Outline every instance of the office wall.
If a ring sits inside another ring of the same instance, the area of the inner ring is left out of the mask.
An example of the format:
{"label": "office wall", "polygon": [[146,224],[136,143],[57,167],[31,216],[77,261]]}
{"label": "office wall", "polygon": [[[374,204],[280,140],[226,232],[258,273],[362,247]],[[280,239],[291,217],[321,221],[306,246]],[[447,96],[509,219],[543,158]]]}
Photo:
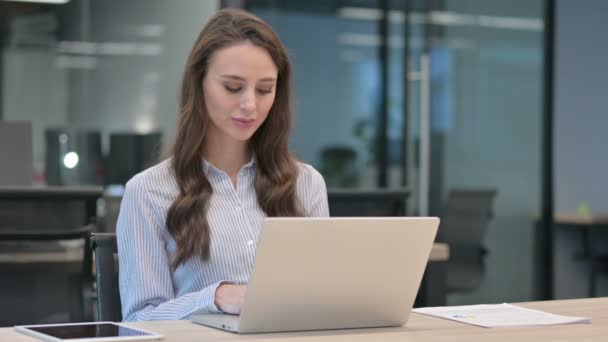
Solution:
{"label": "office wall", "polygon": [[[587,202],[591,212],[608,212],[608,159],[606,151],[608,144],[608,111],[606,103],[606,80],[608,80],[608,68],[606,61],[608,54],[608,45],[602,35],[608,30],[606,18],[608,11],[608,2],[601,0],[581,0],[577,1],[557,0],[556,34],[555,97],[554,101],[555,129],[554,169],[555,175],[555,210],[574,212],[582,202]],[[587,296],[587,284],[588,264],[583,260],[577,260],[573,256],[582,249],[580,231],[565,227],[557,227],[556,232],[555,259],[556,264],[555,271],[556,297],[561,298],[569,298]],[[608,294],[608,282],[605,276],[598,289],[600,295]]]}
{"label": "office wall", "polygon": [[[443,151],[442,168],[443,200],[449,190],[455,188],[492,188],[497,190],[492,218],[486,232],[484,244],[488,250],[484,279],[479,288],[471,293],[449,295],[448,303],[453,305],[482,303],[524,301],[533,299],[533,250],[534,225],[533,214],[539,210],[540,201],[542,96],[542,36],[542,1],[508,1],[466,0],[445,2],[445,11],[492,17],[498,22],[508,22],[514,18],[529,25],[501,27],[445,25],[440,32],[441,42],[434,43],[451,51],[452,74],[447,85],[453,92],[453,104],[445,116],[443,125],[435,128],[438,134],[444,134],[444,139],[436,143]],[[438,116],[440,108],[432,107],[433,115]]]}
{"label": "office wall", "polygon": [[[360,163],[366,161],[367,157],[364,144],[353,135],[354,126],[359,119],[367,119],[375,121],[379,97],[379,67],[376,46],[363,47],[353,46],[340,42],[340,37],[343,33],[354,32],[374,33],[378,30],[376,22],[341,20],[333,16],[281,11],[257,10],[256,14],[268,22],[275,30],[286,45],[294,67],[295,126],[290,142],[292,148],[299,158],[309,163],[316,164],[319,160],[320,151],[325,147],[335,145],[348,146],[358,151]],[[353,50],[359,54],[349,59],[345,54]],[[311,34],[310,27],[323,34]]]}
{"label": "office wall", "polygon": [[[478,291],[465,296],[450,296],[453,304],[469,303],[531,300],[533,295],[532,272],[534,223],[532,214],[539,211],[540,197],[542,58],[542,1],[483,1],[447,1],[445,10],[452,13],[493,16],[522,19],[541,24],[537,28],[502,29],[461,25],[445,25],[437,27],[432,47],[433,61],[447,64],[444,70],[434,65],[433,92],[433,126],[445,139],[431,142],[443,149],[442,179],[433,178],[431,182],[445,184],[442,195],[453,187],[490,187],[499,189],[493,217],[485,242],[489,250],[486,278]],[[305,160],[314,161],[323,146],[335,143],[357,145],[351,134],[353,125],[361,113],[373,119],[376,115],[378,80],[377,47],[372,40],[358,41],[367,45],[336,44],[346,34],[356,34],[362,37],[373,37],[377,32],[377,22],[350,21],[330,16],[289,12],[257,11],[278,31],[290,50],[296,69],[296,101],[297,119],[291,147]],[[311,39],[309,27],[324,33]],[[395,79],[399,79],[403,72],[391,70]],[[402,38],[396,34],[389,40],[402,42]],[[414,86],[411,102],[416,98]],[[401,127],[397,124],[388,129]]]}
{"label": "office wall", "polygon": [[[51,127],[70,127],[82,130],[92,129],[102,131],[104,148],[107,152],[109,133],[126,131],[144,133],[160,129],[165,143],[170,142],[175,126],[179,86],[187,54],[204,23],[219,7],[219,0],[184,0],[176,1],[150,0],[102,0],[74,0],[57,10],[56,15],[59,27],[56,31],[39,33],[48,41],[38,46],[22,45],[9,46],[3,50],[3,111],[4,119],[33,120],[34,164],[37,169],[44,168],[44,129]],[[97,44],[95,53],[74,52],[73,47],[55,46],[59,41],[76,42],[89,41]],[[15,36],[11,31],[9,41]]]}
{"label": "office wall", "polygon": [[484,243],[489,252],[486,258],[486,274],[479,289],[469,294],[449,296],[450,305],[495,302],[524,301],[533,299],[533,238],[534,230],[533,213],[538,211],[540,196],[540,96],[541,92],[540,81],[541,56],[539,48],[530,64],[515,65],[501,62],[483,52],[476,65],[470,65],[471,59],[460,55],[461,77],[458,81],[461,94],[478,94],[483,100],[466,97],[456,99],[456,111],[459,117],[452,132],[446,136],[444,146],[446,155],[444,177],[445,191],[455,187],[474,188],[496,188],[497,194],[493,209],[493,216],[487,229]]}
{"label": "office wall", "polygon": [[577,1],[557,0],[557,30],[555,74],[556,78],[555,92],[555,208],[559,211],[575,211],[581,202],[588,202],[591,212],[608,212],[608,159],[606,151],[608,144],[608,106],[606,100],[608,69],[606,62],[608,55],[608,45],[602,36],[608,29],[606,18],[608,11],[608,2],[601,0],[583,0]]}
{"label": "office wall", "polygon": [[44,166],[44,146],[45,142],[44,133],[45,128],[65,125],[67,121],[68,91],[68,79],[65,70],[52,67],[55,60],[55,53],[49,49],[21,49],[9,47],[0,52],[3,56],[2,74],[3,104],[3,119],[9,121],[32,121],[32,133],[33,165],[35,170],[42,170]]}
{"label": "office wall", "polygon": [[90,38],[99,43],[136,43],[136,49],[131,56],[109,55],[99,57],[96,68],[82,75],[83,79],[73,83],[70,92],[80,95],[71,97],[71,107],[75,112],[73,125],[100,129],[103,133],[133,131],[144,133],[160,130],[166,143],[172,138],[175,125],[180,82],[186,59],[192,45],[204,23],[219,7],[219,1],[182,0],[178,1],[146,0],[113,1],[91,1]]}

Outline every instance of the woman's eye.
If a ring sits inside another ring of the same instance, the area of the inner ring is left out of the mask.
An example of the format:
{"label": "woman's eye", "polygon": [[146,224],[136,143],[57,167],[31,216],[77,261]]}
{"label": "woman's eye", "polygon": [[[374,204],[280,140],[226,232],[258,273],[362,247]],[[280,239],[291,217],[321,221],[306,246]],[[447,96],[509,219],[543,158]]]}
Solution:
{"label": "woman's eye", "polygon": [[272,91],[272,89],[257,89],[257,91],[261,94],[270,94]]}
{"label": "woman's eye", "polygon": [[225,86],[225,88],[228,92],[232,93],[236,93],[240,91],[241,89],[241,87],[237,87]]}

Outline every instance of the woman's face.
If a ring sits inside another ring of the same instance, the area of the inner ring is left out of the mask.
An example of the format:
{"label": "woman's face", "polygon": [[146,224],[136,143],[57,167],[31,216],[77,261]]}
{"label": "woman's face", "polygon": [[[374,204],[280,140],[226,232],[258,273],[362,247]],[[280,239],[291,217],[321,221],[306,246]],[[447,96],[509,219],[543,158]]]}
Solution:
{"label": "woman's face", "polygon": [[271,108],[275,98],[275,94],[278,70],[267,50],[246,41],[217,50],[211,57],[206,76],[203,81],[203,87],[204,97],[210,121],[208,136],[221,142],[246,142],[264,122]]}

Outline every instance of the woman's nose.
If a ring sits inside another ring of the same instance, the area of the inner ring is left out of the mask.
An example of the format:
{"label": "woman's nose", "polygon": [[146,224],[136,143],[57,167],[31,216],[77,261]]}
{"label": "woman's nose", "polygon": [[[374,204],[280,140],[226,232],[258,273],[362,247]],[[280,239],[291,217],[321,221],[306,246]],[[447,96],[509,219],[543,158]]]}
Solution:
{"label": "woman's nose", "polygon": [[254,112],[255,112],[256,107],[255,100],[255,95],[254,91],[246,91],[241,99],[240,109],[246,114],[250,114]]}

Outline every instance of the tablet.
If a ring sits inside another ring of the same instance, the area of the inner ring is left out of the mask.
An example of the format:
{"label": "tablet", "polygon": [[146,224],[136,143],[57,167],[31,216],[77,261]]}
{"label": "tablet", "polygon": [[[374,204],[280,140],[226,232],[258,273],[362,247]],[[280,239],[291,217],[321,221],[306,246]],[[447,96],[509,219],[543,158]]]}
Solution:
{"label": "tablet", "polygon": [[15,326],[15,331],[35,337],[44,341],[63,342],[83,342],[87,341],[94,342],[100,342],[156,340],[163,339],[162,335],[137,328],[128,327],[128,326],[112,322],[86,322],[82,323],[51,324],[37,325],[31,325]]}

